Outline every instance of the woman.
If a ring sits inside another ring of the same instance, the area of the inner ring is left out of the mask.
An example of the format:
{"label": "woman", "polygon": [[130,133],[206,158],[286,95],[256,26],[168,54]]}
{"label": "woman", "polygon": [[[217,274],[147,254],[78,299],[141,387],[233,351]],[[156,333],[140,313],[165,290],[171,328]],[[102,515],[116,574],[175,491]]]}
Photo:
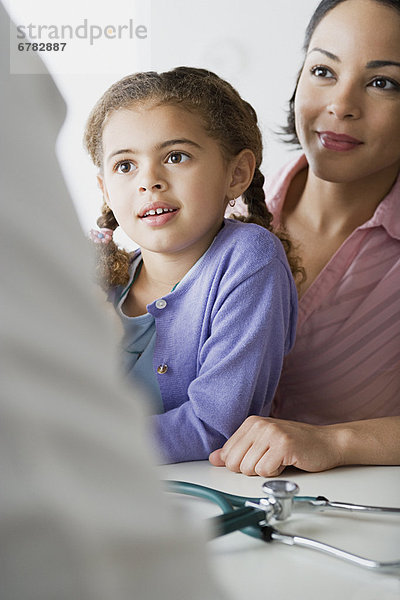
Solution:
{"label": "woman", "polygon": [[287,131],[302,147],[304,155],[282,171],[268,189],[269,205],[277,224],[284,226],[298,247],[307,276],[299,291],[300,299],[297,341],[285,364],[270,418],[249,417],[223,447],[210,455],[212,464],[249,474],[276,476],[289,464],[310,471],[319,471],[345,464],[400,464],[400,154],[400,0],[323,0],[317,8],[307,29],[304,47],[306,55],[292,100]]}

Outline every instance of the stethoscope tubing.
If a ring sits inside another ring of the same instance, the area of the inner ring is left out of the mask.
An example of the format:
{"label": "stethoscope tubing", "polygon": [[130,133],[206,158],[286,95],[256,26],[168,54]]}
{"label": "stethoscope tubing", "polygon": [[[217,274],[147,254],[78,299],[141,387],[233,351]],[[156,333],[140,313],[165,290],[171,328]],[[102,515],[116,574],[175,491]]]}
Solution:
{"label": "stethoscope tubing", "polygon": [[264,539],[259,523],[265,519],[265,512],[248,507],[244,507],[247,500],[259,501],[259,498],[247,498],[223,492],[204,486],[187,482],[183,482],[170,480],[166,482],[167,490],[171,492],[192,496],[210,501],[218,506],[224,514],[210,519],[211,525],[212,537],[219,537],[239,530],[247,535],[260,539]]}
{"label": "stethoscope tubing", "polygon": [[[222,510],[223,514],[210,519],[212,532],[212,537],[219,537],[236,531],[240,531],[249,536],[268,542],[272,540],[271,534],[275,531],[273,527],[265,524],[265,511],[245,506],[247,502],[259,503],[260,497],[247,497],[221,492],[212,488],[188,482],[170,480],[165,482],[167,486],[167,491],[196,497],[207,500],[217,505]],[[298,501],[307,501],[316,500],[316,498],[307,496],[298,496]]]}

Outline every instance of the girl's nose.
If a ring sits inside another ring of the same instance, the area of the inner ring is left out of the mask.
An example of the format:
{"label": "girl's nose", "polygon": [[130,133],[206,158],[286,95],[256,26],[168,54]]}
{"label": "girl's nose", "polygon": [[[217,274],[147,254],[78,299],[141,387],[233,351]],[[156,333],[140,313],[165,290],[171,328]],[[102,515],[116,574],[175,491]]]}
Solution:
{"label": "girl's nose", "polygon": [[138,188],[139,192],[143,193],[147,191],[164,191],[168,188],[167,181],[160,174],[155,168],[150,167],[142,170],[141,176],[138,182]]}
{"label": "girl's nose", "polygon": [[166,189],[166,185],[163,181],[158,183],[147,185],[140,185],[139,187],[139,191],[141,192],[158,190],[163,191]]}
{"label": "girl's nose", "polygon": [[342,85],[338,84],[334,89],[331,89],[331,93],[327,107],[328,112],[340,120],[347,119],[358,119],[361,115],[361,109],[356,92],[353,86],[349,85]]}

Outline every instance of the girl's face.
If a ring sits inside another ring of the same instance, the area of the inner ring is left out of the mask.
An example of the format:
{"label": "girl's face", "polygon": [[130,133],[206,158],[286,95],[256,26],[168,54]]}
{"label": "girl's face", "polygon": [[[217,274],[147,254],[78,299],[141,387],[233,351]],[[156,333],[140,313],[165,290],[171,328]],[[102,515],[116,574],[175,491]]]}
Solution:
{"label": "girl's face", "polygon": [[353,182],[370,176],[394,179],[400,167],[400,13],[393,9],[370,0],[348,0],[338,5],[325,16],[316,29],[311,39],[304,66],[299,81],[295,101],[295,115],[297,135],[308,159],[311,170],[317,177],[334,182]]}
{"label": "girl's face", "polygon": [[197,258],[206,250],[221,226],[228,200],[232,197],[232,170],[223,155],[219,144],[207,134],[199,116],[179,107],[171,105],[158,105],[153,102],[115,111],[106,122],[103,133],[103,173],[98,177],[105,199],[123,230],[144,250],[175,255],[190,252]]}

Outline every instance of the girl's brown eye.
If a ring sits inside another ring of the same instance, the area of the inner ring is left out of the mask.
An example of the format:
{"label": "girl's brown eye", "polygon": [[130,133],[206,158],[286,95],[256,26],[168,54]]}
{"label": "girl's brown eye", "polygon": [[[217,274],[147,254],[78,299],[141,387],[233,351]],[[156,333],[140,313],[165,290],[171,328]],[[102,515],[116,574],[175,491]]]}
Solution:
{"label": "girl's brown eye", "polygon": [[172,152],[168,157],[167,161],[168,163],[177,164],[184,162],[190,158],[188,155],[182,152]]}
{"label": "girl's brown eye", "polygon": [[130,161],[124,161],[117,164],[116,169],[117,172],[123,174],[129,173],[135,168],[134,164]]}

